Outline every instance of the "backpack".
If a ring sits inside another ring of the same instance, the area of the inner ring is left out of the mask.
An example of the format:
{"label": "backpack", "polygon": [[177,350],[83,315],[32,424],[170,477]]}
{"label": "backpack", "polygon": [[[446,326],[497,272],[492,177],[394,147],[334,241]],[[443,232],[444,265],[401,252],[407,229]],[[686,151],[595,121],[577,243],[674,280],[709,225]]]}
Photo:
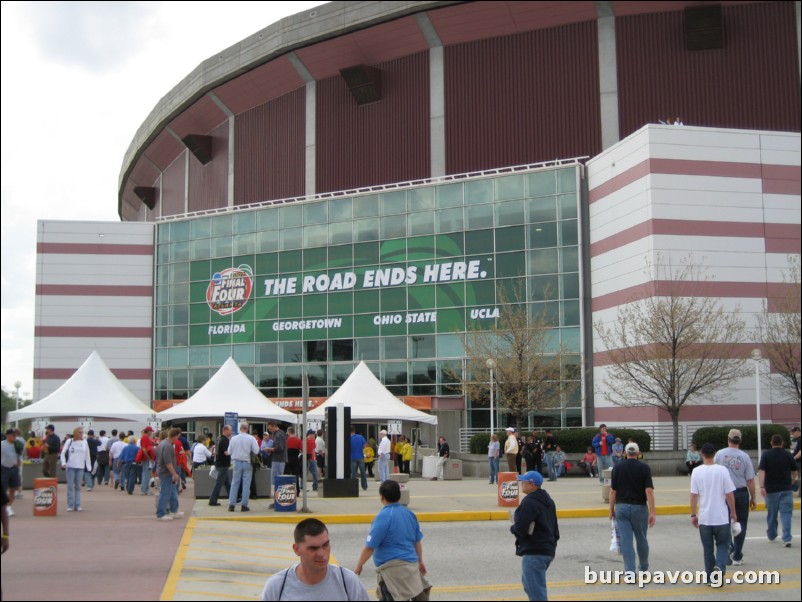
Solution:
{"label": "backpack", "polygon": [[103,450],[97,451],[96,459],[99,466],[105,466],[109,464],[110,456],[109,451]]}

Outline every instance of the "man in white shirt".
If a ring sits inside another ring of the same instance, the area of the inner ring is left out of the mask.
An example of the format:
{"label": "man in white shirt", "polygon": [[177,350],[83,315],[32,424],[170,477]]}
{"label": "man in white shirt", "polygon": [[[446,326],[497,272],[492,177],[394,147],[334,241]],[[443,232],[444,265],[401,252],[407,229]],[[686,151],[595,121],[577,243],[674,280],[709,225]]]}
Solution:
{"label": "man in white shirt", "polygon": [[715,463],[716,448],[710,443],[705,443],[701,449],[703,464],[695,468],[691,476],[691,494],[690,498],[691,524],[699,530],[703,548],[705,570],[711,583],[722,581],[726,569],[731,539],[731,521],[737,521],[734,496],[735,487],[728,469]]}
{"label": "man in white shirt", "polygon": [[518,452],[518,440],[515,435],[516,429],[512,427],[508,427],[504,430],[508,433],[508,437],[505,443],[504,450],[508,465],[509,471],[517,473],[517,468],[516,459]]}
{"label": "man in white shirt", "polygon": [[379,463],[378,467],[379,473],[379,480],[382,482],[389,479],[389,464],[391,456],[391,443],[388,437],[386,429],[380,432],[381,440],[379,444],[377,454],[379,457]]}
{"label": "man in white shirt", "polygon": [[259,448],[255,438],[249,434],[249,425],[244,421],[239,428],[239,433],[230,440],[228,451],[233,465],[233,475],[229,495],[229,503],[228,512],[234,512],[237,501],[237,494],[242,484],[241,512],[250,512],[249,504],[250,486],[253,475],[253,467],[251,463],[251,454],[259,455]]}

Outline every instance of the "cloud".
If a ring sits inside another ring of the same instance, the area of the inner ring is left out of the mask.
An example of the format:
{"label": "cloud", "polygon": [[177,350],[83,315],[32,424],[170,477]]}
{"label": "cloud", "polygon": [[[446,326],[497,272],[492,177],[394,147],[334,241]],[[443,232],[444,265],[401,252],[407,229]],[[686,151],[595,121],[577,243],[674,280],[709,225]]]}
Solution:
{"label": "cloud", "polygon": [[136,40],[144,35],[148,35],[159,4],[154,2],[49,2],[28,3],[26,7],[37,48],[44,60],[74,66],[90,72],[107,72],[120,67],[132,58],[132,47],[137,48]]}

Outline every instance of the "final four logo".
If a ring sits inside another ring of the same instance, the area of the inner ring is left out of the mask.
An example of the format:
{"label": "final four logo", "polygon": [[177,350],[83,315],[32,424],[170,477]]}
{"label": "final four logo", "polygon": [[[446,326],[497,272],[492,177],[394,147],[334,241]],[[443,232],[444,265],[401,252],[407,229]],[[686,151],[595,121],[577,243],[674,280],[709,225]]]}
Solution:
{"label": "final four logo", "polygon": [[241,265],[236,268],[229,268],[213,275],[206,292],[206,299],[210,309],[223,316],[232,314],[244,307],[250,296],[253,286],[253,276],[251,267],[247,265]]}

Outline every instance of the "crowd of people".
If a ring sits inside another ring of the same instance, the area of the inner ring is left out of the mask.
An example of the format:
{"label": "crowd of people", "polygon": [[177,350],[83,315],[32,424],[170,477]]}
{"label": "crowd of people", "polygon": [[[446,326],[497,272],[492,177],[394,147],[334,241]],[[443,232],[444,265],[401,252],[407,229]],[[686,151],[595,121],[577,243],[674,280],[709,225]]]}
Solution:
{"label": "crowd of people", "polygon": [[[507,437],[502,447],[496,434],[491,434],[488,449],[489,472],[490,476],[489,483],[494,484],[498,482],[499,463],[501,455],[505,457],[508,470],[520,474],[532,470],[548,476],[548,481],[555,481],[566,474],[572,466],[552,430],[546,428],[543,439],[536,433],[522,435],[514,426],[505,428]],[[602,424],[598,433],[594,436],[583,457],[576,464],[590,478],[598,478],[603,483],[603,470],[612,467],[624,457],[624,445],[620,437],[615,437],[612,433],[608,433],[606,425]]]}

